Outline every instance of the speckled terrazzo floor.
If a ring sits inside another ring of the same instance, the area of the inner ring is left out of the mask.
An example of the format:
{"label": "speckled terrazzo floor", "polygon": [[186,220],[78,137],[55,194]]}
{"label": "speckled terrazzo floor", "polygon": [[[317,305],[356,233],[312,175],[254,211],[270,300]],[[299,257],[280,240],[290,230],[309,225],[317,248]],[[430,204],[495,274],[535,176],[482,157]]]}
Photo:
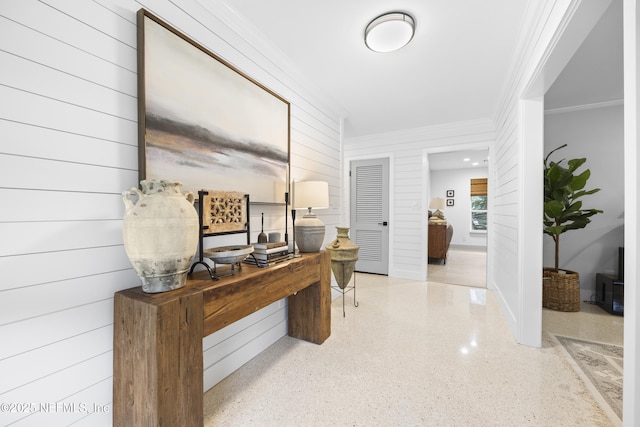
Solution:
{"label": "speckled terrazzo floor", "polygon": [[595,426],[612,425],[546,332],[550,332],[596,340],[606,322],[612,344],[622,340],[622,318],[608,315],[597,307],[587,306],[579,313],[560,313],[543,310],[543,347],[537,350],[515,343],[492,292],[474,287],[394,279],[383,276],[359,274],[357,278],[359,308],[353,307],[349,298],[343,318],[341,297],[332,303],[332,335],[326,342],[319,346],[287,337],[283,338],[206,393],[204,398],[206,426],[556,426],[564,425]]}

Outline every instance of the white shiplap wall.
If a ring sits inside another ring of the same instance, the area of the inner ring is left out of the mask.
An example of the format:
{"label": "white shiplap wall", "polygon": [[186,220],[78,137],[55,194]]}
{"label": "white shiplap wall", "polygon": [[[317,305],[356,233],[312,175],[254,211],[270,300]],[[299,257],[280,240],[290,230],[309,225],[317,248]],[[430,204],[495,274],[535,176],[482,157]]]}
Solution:
{"label": "white shiplap wall", "polygon": [[[213,2],[208,10],[194,0],[100,0],[73,2],[62,0],[0,1],[0,193],[0,342],[0,402],[39,405],[36,411],[0,411],[0,425],[111,425],[113,293],[140,284],[123,250],[121,231],[123,208],[120,192],[137,184],[137,118],[136,11],[143,6],[291,102],[291,143],[292,177],[298,179],[321,179],[329,182],[332,208],[318,213],[327,225],[329,242],[332,228],[340,223],[341,171],[341,120],[308,86],[267,55],[265,45],[237,21],[222,2]],[[205,385],[207,389],[286,333],[286,304],[282,300],[205,339]],[[252,207],[252,231],[259,233],[259,213],[264,210],[267,231],[283,231],[284,207]],[[102,413],[96,411],[94,405],[106,405]]]}
{"label": "white shiplap wall", "polygon": [[[521,343],[533,346],[541,346],[542,218],[542,178],[543,142],[543,96],[590,29],[588,21],[606,8],[607,2],[582,2],[575,0],[558,1],[529,2],[522,26],[523,30],[516,50],[517,54],[496,115],[497,135],[494,154],[491,158],[490,181],[490,202],[494,208],[490,211],[490,225],[488,237],[488,269],[489,287],[496,289],[503,309],[516,340]],[[570,23],[576,15],[578,24]]]}
{"label": "white shiplap wall", "polygon": [[540,165],[541,159],[532,158],[524,159],[522,147],[522,106],[521,101],[527,86],[532,80],[540,62],[540,56],[548,44],[548,36],[542,34],[551,30],[546,25],[552,26],[557,22],[549,18],[553,7],[552,2],[530,2],[526,11],[510,77],[506,82],[501,103],[496,115],[497,134],[494,152],[490,158],[490,177],[489,182],[490,202],[488,241],[488,287],[495,289],[508,322],[517,341],[522,342],[522,301],[523,297],[522,266],[523,229],[527,226],[522,219],[525,197],[523,175],[523,161]]}
{"label": "white shiplap wall", "polygon": [[[350,161],[371,158],[390,158],[390,221],[389,276],[425,281],[427,270],[427,217],[428,175],[427,156],[429,152],[444,151],[452,151],[490,145],[495,137],[493,122],[487,121],[464,122],[416,129],[399,132],[344,139],[345,180],[348,180],[348,169]],[[349,185],[344,185],[344,202],[345,222],[349,219],[348,193]]]}

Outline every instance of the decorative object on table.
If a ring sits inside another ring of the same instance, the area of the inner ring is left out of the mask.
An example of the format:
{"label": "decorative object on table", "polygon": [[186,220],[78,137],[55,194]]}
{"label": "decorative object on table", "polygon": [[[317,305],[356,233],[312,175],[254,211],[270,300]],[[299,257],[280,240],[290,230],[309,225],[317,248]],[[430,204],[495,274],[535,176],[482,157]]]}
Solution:
{"label": "decorative object on table", "polygon": [[319,181],[303,181],[294,183],[294,204],[293,209],[307,209],[308,211],[302,219],[298,219],[294,226],[295,237],[297,246],[301,252],[319,252],[324,241],[325,231],[325,225],[311,210],[329,208],[328,182]]}
{"label": "decorative object on table", "polygon": [[291,202],[291,192],[290,169],[290,163],[288,162],[286,166],[285,192],[284,196],[285,200],[285,207],[284,212],[285,214],[284,239],[288,247],[289,241],[289,235],[288,220],[289,206]]}
{"label": "decorative object on table", "polygon": [[[331,269],[338,285],[343,295],[343,316],[345,315],[344,308],[344,299],[345,289],[350,281],[354,273],[356,262],[358,261],[359,247],[349,239],[349,228],[345,227],[336,227],[337,231],[337,236],[331,243],[326,246],[326,250],[330,252],[331,262]],[[355,278],[354,281],[353,289],[354,293],[354,305],[357,307],[355,292]]]}
{"label": "decorative object on table", "polygon": [[290,132],[290,104],[285,99],[250,77],[148,11],[140,9],[137,16],[138,33],[139,139],[140,179],[170,176],[182,181],[184,189],[195,192],[202,188],[216,188],[227,191],[237,190],[251,195],[253,202],[283,203],[286,191],[285,172],[289,158]]}
{"label": "decorative object on table", "polygon": [[270,243],[277,242],[281,242],[281,233],[279,232],[272,232],[268,233],[268,242]]}
{"label": "decorative object on table", "polygon": [[454,196],[454,190],[447,190],[446,193],[446,197],[449,198],[453,198]]}
{"label": "decorative object on table", "polygon": [[264,243],[268,242],[268,238],[266,234],[264,232],[264,213],[262,213],[261,216],[261,233],[257,236],[258,243]]}
{"label": "decorative object on table", "polygon": [[[123,225],[123,233],[124,247],[134,269],[142,282],[142,291],[150,293],[160,293],[184,287],[191,262],[197,251],[199,222],[198,215],[193,205],[195,199],[192,192],[181,193],[181,182],[154,179],[141,181],[142,192],[137,188],[132,188],[122,193],[125,210]],[[134,195],[138,198],[136,204],[131,200]]]}
{"label": "decorative object on table", "polygon": [[[231,274],[235,274],[235,264],[241,269],[241,263],[246,257],[254,252],[254,247],[251,245],[234,245],[230,246],[226,246],[204,249],[204,256],[214,262],[214,264],[226,264],[231,265]],[[216,277],[220,277],[217,273],[214,266],[214,273]]]}
{"label": "decorative object on table", "polygon": [[429,219],[431,221],[445,221],[444,213],[440,210],[445,208],[445,199],[436,197],[431,199],[429,205],[429,209],[433,210],[432,215]]}
{"label": "decorative object on table", "polygon": [[279,242],[257,243],[253,243],[253,256],[245,259],[246,263],[257,265],[261,267],[275,264],[292,258],[289,253],[287,242],[281,241]]}
{"label": "decorative object on table", "polygon": [[296,250],[295,229],[296,214],[296,210],[292,208],[291,211],[292,220],[293,232],[292,242],[289,248],[289,252],[295,257],[299,257],[300,255]]}
{"label": "decorative object on table", "polygon": [[559,247],[560,235],[570,230],[584,229],[590,222],[590,217],[604,211],[596,209],[583,209],[580,198],[597,192],[601,189],[584,190],[587,181],[590,176],[590,170],[586,169],[578,175],[573,174],[586,162],[586,158],[578,158],[567,161],[567,167],[563,166],[564,159],[557,162],[549,160],[550,156],[557,151],[567,146],[567,143],[550,152],[544,159],[544,225],[543,232],[553,238],[555,245],[555,268],[543,268],[543,307],[561,311],[580,311],[580,297],[579,276],[577,272],[559,268]]}
{"label": "decorative object on table", "polygon": [[198,258],[191,266],[190,273],[193,273],[196,265],[200,264],[208,270],[210,277],[214,280],[219,279],[204,258],[212,259],[205,255],[204,238],[222,235],[246,233],[246,244],[249,245],[250,241],[249,208],[250,204],[249,199],[249,195],[241,192],[233,192],[203,189],[198,192],[198,208],[200,224],[198,238],[198,244],[200,249]]}
{"label": "decorative object on table", "polygon": [[256,251],[259,250],[270,250],[272,249],[286,247],[286,242],[282,241],[275,241],[275,242],[253,243],[252,245]]}
{"label": "decorative object on table", "polygon": [[451,207],[454,206],[454,199],[446,199],[446,205],[447,207]]}

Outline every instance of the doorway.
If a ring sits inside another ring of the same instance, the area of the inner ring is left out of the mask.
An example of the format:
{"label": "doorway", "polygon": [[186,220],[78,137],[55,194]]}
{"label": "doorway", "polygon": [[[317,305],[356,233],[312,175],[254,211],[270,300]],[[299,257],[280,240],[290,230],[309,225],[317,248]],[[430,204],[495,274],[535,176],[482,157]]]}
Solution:
{"label": "doorway", "polygon": [[378,159],[356,160],[350,162],[350,191],[352,196],[350,200],[350,214],[351,238],[359,247],[359,258],[356,264],[356,271],[370,273],[388,275],[389,263],[389,158],[382,158]]}
{"label": "doorway", "polygon": [[462,150],[428,153],[428,192],[429,210],[432,214],[438,201],[443,202],[444,208],[440,211],[446,222],[445,227],[452,233],[445,259],[432,258],[432,253],[438,246],[435,240],[442,225],[430,221],[427,234],[428,248],[427,280],[450,284],[485,288],[487,284],[486,275],[488,212],[488,195],[487,182],[489,175],[489,151],[486,145]]}
{"label": "doorway", "polygon": [[[545,53],[519,95],[519,129],[520,127],[518,160],[520,165],[519,200],[519,215],[521,223],[526,225],[520,229],[518,237],[518,275],[517,304],[513,304],[515,338],[521,343],[535,347],[540,347],[542,342],[542,296],[543,236],[542,229],[543,193],[542,189],[543,175],[541,164],[545,156],[544,152],[545,106],[548,110],[553,101],[547,92],[560,76],[569,63],[583,56],[576,51],[583,47],[585,40],[603,15],[611,2],[575,2],[576,6],[565,15],[562,30],[556,33],[554,40],[548,45]],[[594,84],[589,84],[579,90],[580,94],[589,96],[599,93]],[[573,77],[564,81],[573,84],[581,82],[589,73],[585,73],[578,78]],[[583,98],[578,102],[586,106],[599,101]],[[586,70],[595,66],[582,64],[579,69]],[[597,68],[601,70],[600,56],[596,55]],[[563,96],[568,95],[567,86],[563,85]]]}

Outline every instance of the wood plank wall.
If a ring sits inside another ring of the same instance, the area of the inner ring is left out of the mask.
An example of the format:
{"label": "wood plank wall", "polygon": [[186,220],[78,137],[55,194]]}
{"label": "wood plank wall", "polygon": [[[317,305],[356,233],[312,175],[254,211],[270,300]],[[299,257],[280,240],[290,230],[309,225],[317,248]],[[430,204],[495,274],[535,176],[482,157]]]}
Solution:
{"label": "wood plank wall", "polygon": [[489,230],[488,256],[489,286],[497,291],[505,315],[515,338],[520,341],[522,333],[522,300],[524,296],[522,270],[522,246],[527,243],[520,240],[525,228],[533,225],[523,223],[521,216],[523,201],[527,196],[523,191],[523,162],[542,162],[542,159],[533,159],[523,156],[521,120],[522,114],[521,99],[527,96],[526,92],[531,79],[539,70],[537,68],[547,53],[545,53],[558,28],[556,27],[567,11],[568,4],[556,2],[532,2],[527,5],[522,25],[522,31],[516,47],[516,56],[513,62],[512,71],[505,83],[505,88],[495,117],[497,133],[495,148],[492,154],[489,184],[489,201],[491,208]]}
{"label": "wood plank wall", "polygon": [[[217,16],[194,0],[89,0],[74,2],[63,0],[22,0],[0,2],[0,220],[0,402],[41,405],[35,411],[0,412],[0,424],[61,426],[71,424],[92,426],[111,425],[113,293],[140,284],[124,252],[121,235],[122,191],[137,184],[137,119],[136,12],[142,6],[204,45],[291,102],[292,178],[328,180],[332,207],[318,213],[327,225],[327,244],[340,220],[341,168],[341,120],[311,88],[269,55],[269,48],[238,23],[230,27],[228,16]],[[205,388],[209,388],[286,333],[285,301],[281,301],[205,339]],[[260,213],[264,211],[267,231],[283,231],[284,207],[252,207],[253,241],[260,229]],[[225,10],[219,0],[211,7]]]}

